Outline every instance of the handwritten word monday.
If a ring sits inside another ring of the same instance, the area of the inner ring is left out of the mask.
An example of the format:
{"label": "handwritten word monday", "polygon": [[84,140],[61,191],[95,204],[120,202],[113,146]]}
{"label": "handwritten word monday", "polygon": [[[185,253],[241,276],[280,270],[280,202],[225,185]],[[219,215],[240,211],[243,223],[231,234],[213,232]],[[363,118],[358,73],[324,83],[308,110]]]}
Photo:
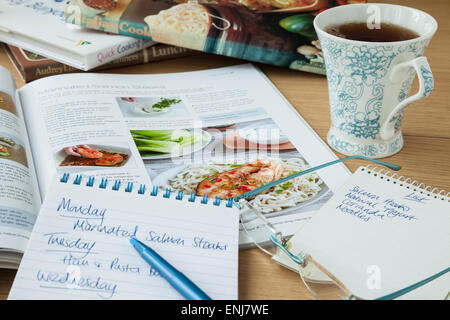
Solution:
{"label": "handwritten word monday", "polygon": [[103,223],[107,210],[106,208],[95,208],[92,204],[84,205],[74,204],[70,198],[67,199],[63,196],[60,202],[55,211],[69,215],[66,217],[93,219],[99,220],[99,224]]}

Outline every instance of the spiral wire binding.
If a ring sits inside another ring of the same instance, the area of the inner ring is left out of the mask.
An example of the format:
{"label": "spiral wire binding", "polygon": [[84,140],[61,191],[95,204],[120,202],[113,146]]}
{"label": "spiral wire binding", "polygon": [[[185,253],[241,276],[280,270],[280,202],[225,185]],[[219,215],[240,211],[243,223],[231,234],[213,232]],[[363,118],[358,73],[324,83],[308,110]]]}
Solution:
{"label": "spiral wire binding", "polygon": [[450,202],[450,192],[435,187],[429,186],[416,180],[403,176],[397,174],[382,168],[370,165],[360,168],[360,171],[366,172],[386,181],[395,184],[399,184],[400,186],[425,195],[437,199]]}
{"label": "spiral wire binding", "polygon": [[[172,194],[176,194],[175,199],[180,200],[187,199],[187,201],[195,203],[197,197],[196,192],[191,192],[189,197],[184,197],[184,193],[183,190],[177,190],[173,192],[171,188],[167,188],[161,193],[163,198],[170,198]],[[77,174],[73,180],[73,184],[77,185],[81,185],[82,180],[87,180],[85,185],[88,187],[94,187],[95,180],[95,176],[85,176],[81,174]],[[115,191],[119,191],[122,184],[122,180],[115,180],[112,185],[111,190]],[[157,186],[152,186],[152,187],[148,195],[156,197],[160,192],[160,188]],[[108,179],[103,177],[98,185],[98,188],[107,189],[108,185]],[[64,173],[60,179],[60,183],[69,183],[70,173]],[[137,193],[141,195],[144,195],[147,189],[146,184],[140,184]],[[125,192],[132,193],[134,185],[133,182],[128,182],[124,190]],[[216,206],[220,206],[223,200],[219,197],[215,197],[212,205]],[[227,198],[225,204],[226,207],[231,208],[233,207],[233,198]],[[208,195],[202,195],[200,202],[202,204],[208,204]]]}

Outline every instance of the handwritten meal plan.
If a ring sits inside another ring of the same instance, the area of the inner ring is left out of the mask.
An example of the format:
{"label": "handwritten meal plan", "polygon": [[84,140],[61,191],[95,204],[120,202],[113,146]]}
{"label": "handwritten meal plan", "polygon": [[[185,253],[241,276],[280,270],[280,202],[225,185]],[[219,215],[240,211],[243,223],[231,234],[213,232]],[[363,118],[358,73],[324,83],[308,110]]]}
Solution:
{"label": "handwritten meal plan", "polygon": [[152,248],[176,268],[183,273],[214,299],[237,299],[238,280],[238,210],[224,205],[217,206],[212,203],[191,202],[185,197],[179,201],[174,193],[168,199],[161,194],[153,196],[148,192],[139,195],[136,189],[126,193],[124,188],[117,191],[96,186],[91,187],[57,181],[45,199],[10,293],[9,299],[182,299],[181,295],[151,266],[144,261],[130,243],[130,238],[135,237]]}
{"label": "handwritten meal plan", "polygon": [[[442,194],[431,192],[432,188],[421,188],[405,178],[396,178],[392,175],[385,175],[366,167],[361,167],[352,176],[298,233],[290,239],[293,253],[306,252],[347,286],[356,296],[368,299],[375,299],[392,293],[447,270],[450,265],[450,232],[449,198]],[[450,273],[447,272],[435,280],[401,297],[411,299],[442,299],[448,294],[450,286]]]}

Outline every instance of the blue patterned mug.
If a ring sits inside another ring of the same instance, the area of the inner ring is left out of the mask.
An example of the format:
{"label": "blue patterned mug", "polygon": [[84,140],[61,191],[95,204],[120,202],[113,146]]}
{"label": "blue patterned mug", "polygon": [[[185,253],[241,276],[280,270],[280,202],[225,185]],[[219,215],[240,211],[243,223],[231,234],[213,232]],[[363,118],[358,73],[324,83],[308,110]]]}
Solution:
{"label": "blue patterned mug", "polygon": [[[319,14],[314,21],[314,26],[318,35],[326,66],[332,124],[327,136],[328,144],[337,151],[346,155],[359,155],[375,158],[387,157],[401,150],[403,146],[403,137],[401,131],[401,124],[406,106],[429,95],[434,87],[433,76],[424,53],[437,28],[437,23],[434,18],[422,11],[397,5],[379,4],[352,4],[329,9]],[[378,15],[381,23],[388,23],[405,27],[418,33],[419,37],[410,40],[391,42],[370,42],[349,40],[332,35],[324,31],[327,26],[355,22],[367,22],[371,15]],[[417,73],[420,89],[416,94],[409,96],[411,85]]]}

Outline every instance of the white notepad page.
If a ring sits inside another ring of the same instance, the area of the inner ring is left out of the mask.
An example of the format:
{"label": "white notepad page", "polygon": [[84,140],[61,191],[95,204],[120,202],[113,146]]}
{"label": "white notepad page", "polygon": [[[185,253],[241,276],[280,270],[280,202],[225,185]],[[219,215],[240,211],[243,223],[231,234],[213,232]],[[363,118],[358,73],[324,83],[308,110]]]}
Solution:
{"label": "white notepad page", "polygon": [[201,204],[199,199],[194,203],[188,201],[186,196],[181,200],[176,200],[173,192],[169,199],[162,197],[161,190],[158,196],[151,196],[148,190],[143,196],[135,190],[131,193],[125,192],[123,187],[118,191],[103,189],[96,186],[75,185],[71,182],[63,183],[57,181],[52,187],[43,204],[31,237],[10,292],[9,299],[179,299],[183,298],[174,288],[140,257],[128,240],[134,236],[152,248],[171,264],[194,282],[213,299],[237,299],[238,287],[238,209],[226,207],[223,200],[221,206],[215,206],[210,200],[208,204]]}
{"label": "white notepad page", "polygon": [[[430,193],[431,188],[416,188],[407,182],[384,175],[366,168],[360,168],[319,211],[314,217],[291,238],[292,247],[291,251],[296,254],[301,251],[307,253],[341,281],[357,296],[367,299],[379,298],[425,279],[449,267],[450,263],[450,199],[443,194]],[[399,299],[444,299],[450,290],[450,273],[448,273],[409,293],[399,297]],[[285,263],[285,257],[280,262]]]}

